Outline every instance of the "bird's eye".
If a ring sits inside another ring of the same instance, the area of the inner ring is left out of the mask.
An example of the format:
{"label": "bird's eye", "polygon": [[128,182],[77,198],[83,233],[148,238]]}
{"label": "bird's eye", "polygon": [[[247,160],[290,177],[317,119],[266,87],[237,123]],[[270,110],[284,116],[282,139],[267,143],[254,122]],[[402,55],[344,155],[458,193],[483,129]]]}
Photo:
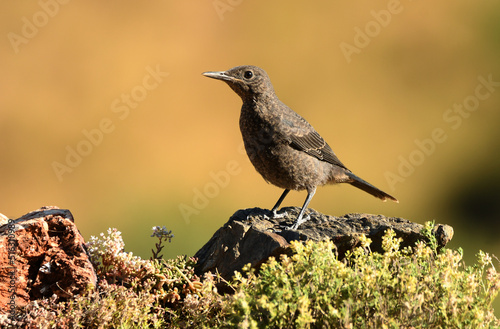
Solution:
{"label": "bird's eye", "polygon": [[245,79],[249,79],[253,77],[253,72],[251,71],[245,71],[244,73],[244,77]]}

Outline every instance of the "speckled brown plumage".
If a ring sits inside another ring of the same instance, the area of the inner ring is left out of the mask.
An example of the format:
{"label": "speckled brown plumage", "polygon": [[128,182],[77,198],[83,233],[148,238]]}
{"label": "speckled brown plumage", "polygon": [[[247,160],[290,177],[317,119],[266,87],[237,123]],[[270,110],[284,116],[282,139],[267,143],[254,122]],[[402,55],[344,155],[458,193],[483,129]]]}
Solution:
{"label": "speckled brown plumage", "polygon": [[398,202],[395,198],[373,186],[355,175],[342,164],[330,147],[307,121],[280,101],[275,92],[267,73],[263,70],[255,66],[238,66],[227,71],[219,72],[204,72],[205,76],[226,82],[241,98],[243,102],[240,118],[240,127],[246,151],[253,165],[266,181],[286,190],[273,208],[274,215],[278,217],[277,210],[290,190],[307,190],[308,194],[298,218],[292,228],[295,229],[308,218],[303,219],[303,215],[318,186],[327,184],[348,183],[385,201],[389,199]]}

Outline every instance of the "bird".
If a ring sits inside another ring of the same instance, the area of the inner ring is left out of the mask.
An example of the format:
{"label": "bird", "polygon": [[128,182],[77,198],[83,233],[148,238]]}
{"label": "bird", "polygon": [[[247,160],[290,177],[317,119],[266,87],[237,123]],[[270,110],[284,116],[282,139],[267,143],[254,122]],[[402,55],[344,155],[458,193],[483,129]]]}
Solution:
{"label": "bird", "polygon": [[316,191],[316,187],[328,184],[347,183],[368,193],[384,201],[389,200],[399,202],[396,198],[379,189],[354,174],[341,162],[328,144],[310,124],[305,119],[282,102],[276,94],[268,74],[261,68],[251,65],[236,66],[226,71],[212,71],[201,73],[206,77],[224,81],[241,98],[243,103],[241,109],[239,123],[245,149],[250,160],[258,173],[268,182],[284,190],[272,210],[273,218],[280,218],[286,214],[278,214],[278,208],[291,190],[301,191],[306,190],[307,196],[299,213],[293,225],[287,228],[295,230],[302,224],[308,220],[309,216],[304,217],[304,213]]}

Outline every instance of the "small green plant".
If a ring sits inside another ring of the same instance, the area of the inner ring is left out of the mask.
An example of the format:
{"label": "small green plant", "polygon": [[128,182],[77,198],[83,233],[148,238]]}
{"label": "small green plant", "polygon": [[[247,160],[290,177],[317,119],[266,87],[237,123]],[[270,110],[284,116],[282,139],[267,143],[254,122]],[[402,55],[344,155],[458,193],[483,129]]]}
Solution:
{"label": "small green plant", "polygon": [[132,252],[125,252],[124,248],[125,244],[120,232],[115,228],[109,228],[106,236],[103,232],[97,237],[92,235],[87,244],[88,251],[96,273],[100,280],[105,280],[110,283],[130,284],[134,281],[142,280],[155,271],[151,262],[142,259],[138,256],[134,256]]}
{"label": "small green plant", "polygon": [[153,229],[153,233],[150,237],[155,237],[159,239],[159,240],[155,245],[155,249],[152,249],[152,255],[151,259],[160,259],[164,257],[160,254],[160,253],[164,247],[163,242],[167,240],[168,240],[169,244],[174,236],[171,230],[167,230],[165,226],[159,227],[161,226],[154,226]]}
{"label": "small green plant", "polygon": [[438,244],[437,239],[433,232],[435,225],[435,221],[429,221],[425,223],[423,228],[420,233],[426,238],[428,247],[432,250],[438,250]]}
{"label": "small green plant", "polygon": [[228,307],[230,327],[247,328],[465,328],[497,328],[500,323],[495,317],[491,305],[500,288],[500,278],[487,254],[480,252],[478,256],[478,264],[471,267],[464,267],[461,253],[448,249],[437,252],[433,243],[427,244],[420,242],[413,248],[399,249],[400,241],[392,230],[388,230],[383,238],[383,254],[369,252],[370,239],[362,238],[362,246],[347,254],[344,261],[339,261],[333,252],[334,245],[331,241],[315,243],[310,241],[304,243],[292,242],[293,256],[282,255],[279,262],[273,258],[263,265],[258,275],[247,267],[245,276],[237,273],[234,299]]}
{"label": "small green plant", "polygon": [[72,298],[66,302],[57,302],[52,299],[44,299],[30,303],[24,310],[26,315],[18,324],[20,328],[149,328],[164,328],[164,309],[156,307],[156,295],[147,291],[151,286],[151,282],[143,286],[141,290],[135,290],[120,285],[100,283],[97,289],[89,290],[86,294]]}

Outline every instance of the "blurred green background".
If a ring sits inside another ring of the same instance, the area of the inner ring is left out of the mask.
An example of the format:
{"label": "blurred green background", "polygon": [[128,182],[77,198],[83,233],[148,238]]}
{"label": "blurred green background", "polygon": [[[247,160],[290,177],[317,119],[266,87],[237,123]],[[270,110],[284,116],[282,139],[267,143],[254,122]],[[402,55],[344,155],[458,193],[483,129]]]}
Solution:
{"label": "blurred green background", "polygon": [[[5,1],[0,4],[0,178],[0,212],[13,219],[47,204],[70,209],[85,239],[116,226],[123,234],[127,250],[148,258],[155,240],[150,237],[152,225],[164,225],[176,235],[163,256],[193,255],[237,209],[252,207],[272,208],[282,191],[264,182],[241,150],[242,143],[238,123],[241,101],[225,84],[202,77],[203,71],[228,69],[236,65],[253,64],[266,69],[281,100],[307,119],[333,148],[341,160],[356,174],[397,197],[401,203],[384,203],[350,186],[321,187],[309,206],[333,216],[357,211],[402,217],[421,223],[431,219],[454,226],[456,235],[450,246],[465,248],[465,260],[471,264],[478,249],[500,255],[500,155],[500,3],[489,1],[374,1],[332,2],[215,0],[194,3],[175,1],[68,1],[44,0],[37,2]],[[282,206],[302,205],[306,192],[292,192]],[[430,142],[436,129],[439,141]]]}

